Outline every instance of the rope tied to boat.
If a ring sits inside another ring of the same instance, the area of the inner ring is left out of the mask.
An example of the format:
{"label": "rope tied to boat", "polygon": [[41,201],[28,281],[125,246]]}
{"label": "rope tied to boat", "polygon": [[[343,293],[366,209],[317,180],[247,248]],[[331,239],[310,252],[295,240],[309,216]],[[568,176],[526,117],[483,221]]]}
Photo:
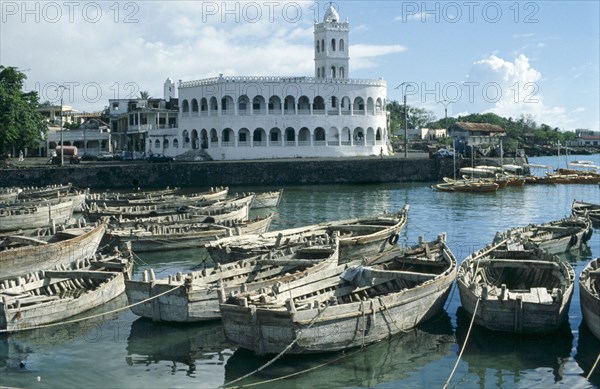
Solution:
{"label": "rope tied to boat", "polygon": [[587,376],[586,377],[587,380],[589,380],[595,370],[595,369],[600,361],[600,353],[599,353],[594,364],[590,370]]}
{"label": "rope tied to boat", "polygon": [[284,355],[288,351],[301,339],[303,332],[309,330],[312,326],[321,316],[327,309],[330,305],[326,305],[309,323],[305,329],[298,332],[298,333],[294,340],[272,359],[258,368],[251,372],[230,382],[227,385],[229,386],[222,385],[218,388],[234,388],[229,385],[238,382],[251,376],[261,371],[272,364]]}
{"label": "rope tied to boat", "polygon": [[47,328],[62,325],[72,324],[86,320],[92,319],[110,314],[116,313],[147,302],[165,295],[174,291],[183,285],[179,285],[168,290],[156,295],[152,296],[147,299],[112,310],[105,312],[81,318],[60,322],[50,323],[42,325],[35,326],[9,330],[5,329],[0,329],[0,333],[6,333],[10,332],[12,333],[19,332],[36,329]]}
{"label": "rope tied to boat", "polygon": [[462,357],[463,353],[466,348],[475,319],[479,303],[481,301],[481,297],[477,299],[471,320],[463,345],[456,362],[448,378],[444,384],[442,389],[446,389],[448,386],[455,372]]}

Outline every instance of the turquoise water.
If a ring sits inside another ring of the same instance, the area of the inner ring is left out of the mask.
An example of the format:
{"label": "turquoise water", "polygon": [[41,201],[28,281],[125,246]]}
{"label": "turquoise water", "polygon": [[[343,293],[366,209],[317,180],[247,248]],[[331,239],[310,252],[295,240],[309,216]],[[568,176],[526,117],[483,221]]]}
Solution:
{"label": "turquoise water", "polygon": [[[0,385],[33,388],[80,387],[97,388],[153,388],[178,387],[215,388],[254,370],[270,360],[233,347],[223,339],[219,322],[191,325],[158,324],[139,318],[126,310],[75,324],[0,337]],[[410,207],[408,224],[402,232],[399,244],[413,245],[421,235],[430,240],[443,232],[447,232],[449,245],[459,261],[493,239],[495,232],[522,225],[553,220],[568,216],[573,199],[600,203],[599,185],[547,185],[507,188],[491,194],[446,193],[434,191],[426,184],[387,184],[383,185],[338,185],[285,187],[284,196],[276,212],[273,229],[397,210],[407,203]],[[313,388],[354,387],[442,387],[449,377],[464,344],[469,322],[460,308],[459,292],[454,288],[442,316],[409,332],[358,350],[320,355],[284,357],[262,371],[235,385],[259,383],[258,387]],[[585,377],[600,351],[600,344],[582,324],[577,287],[571,305],[568,324],[556,334],[540,337],[519,337],[494,334],[475,327],[471,333],[462,357],[448,387],[452,388],[577,387],[600,386],[600,368],[589,382]],[[168,253],[141,253],[135,276],[152,266],[158,277],[188,269],[206,259],[204,250],[185,250]],[[600,255],[600,230],[595,230],[587,248],[563,256],[573,264],[578,275],[589,260]],[[123,297],[87,315],[122,307],[127,303]],[[531,162],[557,166],[558,158],[531,158]],[[588,156],[569,156],[570,160],[585,159],[600,163],[600,155]],[[239,192],[265,189],[261,188],[237,188]],[[276,379],[305,370],[309,371],[280,380]],[[564,168],[566,161],[563,155],[559,161]]]}

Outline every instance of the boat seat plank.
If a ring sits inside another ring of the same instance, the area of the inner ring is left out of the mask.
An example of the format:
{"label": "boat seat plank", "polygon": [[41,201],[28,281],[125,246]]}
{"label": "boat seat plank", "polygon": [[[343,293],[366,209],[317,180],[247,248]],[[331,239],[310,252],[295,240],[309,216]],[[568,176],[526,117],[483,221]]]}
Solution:
{"label": "boat seat plank", "polygon": [[46,241],[41,240],[33,237],[23,236],[17,236],[13,235],[8,237],[12,242],[16,242],[25,244],[34,245],[46,245],[49,243]]}
{"label": "boat seat plank", "polygon": [[510,259],[481,259],[474,265],[481,267],[508,267],[541,268],[560,269],[560,265],[556,262],[542,261],[530,260],[526,260],[518,259],[520,260]]}
{"label": "boat seat plank", "polygon": [[104,279],[119,275],[122,273],[116,272],[97,271],[91,270],[49,270],[44,272],[47,278],[96,278]]}

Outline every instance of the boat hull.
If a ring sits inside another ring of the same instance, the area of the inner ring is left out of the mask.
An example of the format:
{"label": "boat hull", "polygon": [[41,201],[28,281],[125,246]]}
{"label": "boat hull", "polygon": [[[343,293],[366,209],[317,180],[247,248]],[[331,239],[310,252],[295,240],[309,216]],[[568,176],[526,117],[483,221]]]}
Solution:
{"label": "boat hull", "polygon": [[600,281],[598,281],[598,275],[592,276],[592,272],[597,270],[599,268],[600,258],[596,258],[589,263],[582,272],[579,279],[580,299],[580,305],[584,322],[596,338],[600,339],[600,295],[598,292],[600,289]]}
{"label": "boat hull", "polygon": [[54,203],[50,203],[46,205],[37,205],[31,208],[24,207],[24,212],[13,210],[9,213],[6,212],[0,213],[0,232],[15,231],[21,229],[30,229],[34,228],[52,226],[53,223],[57,225],[66,223],[72,216],[73,212],[73,201],[69,200]]}
{"label": "boat hull", "polygon": [[9,250],[0,251],[0,280],[34,272],[34,271],[52,269],[63,266],[67,266],[74,262],[76,262],[95,254],[106,231],[106,223],[100,223],[88,231],[71,239],[66,240],[39,246],[30,246]]}

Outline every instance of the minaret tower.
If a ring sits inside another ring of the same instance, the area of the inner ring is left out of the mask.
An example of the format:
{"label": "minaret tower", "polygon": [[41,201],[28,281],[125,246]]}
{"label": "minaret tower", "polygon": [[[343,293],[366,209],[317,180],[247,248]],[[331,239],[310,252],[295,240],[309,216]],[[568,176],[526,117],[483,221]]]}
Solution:
{"label": "minaret tower", "polygon": [[327,78],[344,79],[348,78],[349,70],[349,22],[339,22],[339,16],[333,5],[330,5],[324,16],[323,23],[315,23],[314,29],[315,43],[315,77],[320,78]]}

